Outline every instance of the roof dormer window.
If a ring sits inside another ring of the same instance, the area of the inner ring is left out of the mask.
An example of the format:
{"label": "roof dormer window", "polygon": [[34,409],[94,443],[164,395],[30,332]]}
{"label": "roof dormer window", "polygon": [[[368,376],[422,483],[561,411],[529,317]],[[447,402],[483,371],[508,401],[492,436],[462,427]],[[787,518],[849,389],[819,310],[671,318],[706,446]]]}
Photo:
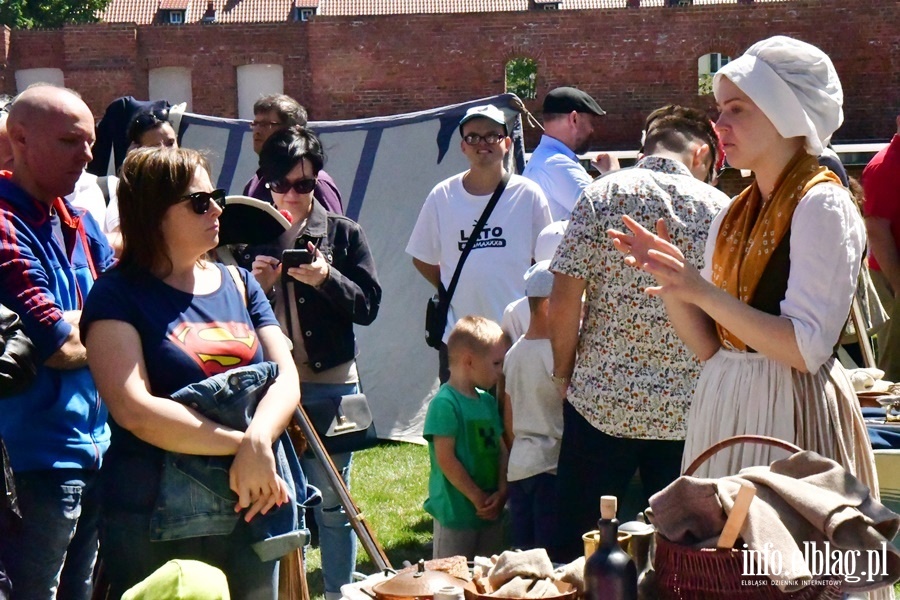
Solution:
{"label": "roof dormer window", "polygon": [[316,15],[320,0],[294,0],[293,5],[293,17],[295,21],[308,22]]}
{"label": "roof dormer window", "polygon": [[189,0],[160,0],[159,5],[159,22],[163,23],[180,25],[186,23],[186,15],[189,5]]}

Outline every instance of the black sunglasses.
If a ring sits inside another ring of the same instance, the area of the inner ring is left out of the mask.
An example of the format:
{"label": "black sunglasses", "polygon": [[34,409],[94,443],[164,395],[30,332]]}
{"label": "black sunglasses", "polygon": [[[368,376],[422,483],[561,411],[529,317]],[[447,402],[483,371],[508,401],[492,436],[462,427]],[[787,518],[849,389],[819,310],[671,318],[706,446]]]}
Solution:
{"label": "black sunglasses", "polygon": [[169,122],[169,110],[156,110],[154,111],[142,112],[136,116],[133,122],[133,126],[143,129],[147,129],[159,124]]}
{"label": "black sunglasses", "polygon": [[316,178],[305,178],[292,182],[286,179],[281,179],[271,182],[269,182],[265,185],[272,191],[279,194],[286,194],[292,189],[299,194],[307,194],[311,192],[315,189],[317,182]]}
{"label": "black sunglasses", "polygon": [[226,206],[226,193],[224,189],[216,189],[210,192],[197,192],[180,197],[182,201],[190,201],[192,209],[196,214],[201,215],[206,214],[210,207],[210,203],[213,202],[223,211]]}

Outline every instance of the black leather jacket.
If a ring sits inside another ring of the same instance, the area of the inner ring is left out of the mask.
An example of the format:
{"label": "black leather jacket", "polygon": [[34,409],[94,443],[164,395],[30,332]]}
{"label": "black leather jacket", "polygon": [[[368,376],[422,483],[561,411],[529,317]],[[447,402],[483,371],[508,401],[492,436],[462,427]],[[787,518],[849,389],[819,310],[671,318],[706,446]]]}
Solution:
{"label": "black leather jacket", "polygon": [[[303,343],[309,358],[309,366],[315,372],[320,372],[354,359],[357,353],[353,324],[368,325],[375,320],[379,309],[382,293],[375,266],[364,232],[358,223],[344,216],[329,212],[315,201],[306,226],[296,239],[292,247],[306,249],[308,240],[314,244],[330,264],[330,275],[320,287],[316,288],[289,278],[287,284],[295,287],[297,310],[302,328],[302,340],[293,339],[293,343]],[[280,257],[280,251],[270,246],[251,246],[235,253],[235,257],[242,266],[249,266],[255,256],[262,254]]]}
{"label": "black leather jacket", "polygon": [[28,387],[36,374],[36,352],[31,341],[22,330],[22,324],[17,314],[4,306],[0,305],[0,398],[18,393]]}

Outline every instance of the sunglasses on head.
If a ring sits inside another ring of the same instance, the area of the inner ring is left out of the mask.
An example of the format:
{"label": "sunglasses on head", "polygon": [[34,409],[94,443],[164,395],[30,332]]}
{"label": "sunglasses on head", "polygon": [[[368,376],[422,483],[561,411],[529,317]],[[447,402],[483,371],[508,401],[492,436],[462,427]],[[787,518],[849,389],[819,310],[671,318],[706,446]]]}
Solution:
{"label": "sunglasses on head", "polygon": [[279,194],[286,194],[292,189],[299,194],[306,194],[311,193],[315,188],[318,181],[314,178],[305,178],[292,182],[286,179],[280,179],[276,181],[267,183],[267,187],[272,191]]}
{"label": "sunglasses on head", "polygon": [[157,124],[169,122],[169,110],[155,110],[146,112],[140,113],[134,120],[138,127],[146,128]]}
{"label": "sunglasses on head", "polygon": [[190,201],[192,209],[196,214],[201,215],[206,214],[210,207],[210,203],[213,202],[223,211],[226,205],[226,193],[224,189],[216,189],[210,192],[197,192],[180,197],[182,201]]}

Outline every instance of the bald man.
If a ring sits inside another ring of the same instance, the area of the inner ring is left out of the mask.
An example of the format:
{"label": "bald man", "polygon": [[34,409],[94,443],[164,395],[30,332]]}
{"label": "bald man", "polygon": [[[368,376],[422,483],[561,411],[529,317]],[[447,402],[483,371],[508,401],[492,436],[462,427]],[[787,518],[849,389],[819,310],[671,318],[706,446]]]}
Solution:
{"label": "bald man", "polygon": [[25,391],[4,401],[0,415],[0,435],[6,442],[16,482],[22,519],[13,527],[5,527],[0,539],[0,559],[6,566],[17,598],[89,598],[97,545],[97,501],[92,497],[97,471],[110,439],[106,413],[88,369],[78,327],[82,304],[98,274],[112,265],[112,253],[96,222],[82,210],[74,208],[62,198],[71,192],[91,156],[95,125],[90,110],[75,92],[45,84],[29,88],[12,102],[6,125],[13,158],[13,172],[0,172],[0,302],[17,312],[36,349],[37,377]]}

